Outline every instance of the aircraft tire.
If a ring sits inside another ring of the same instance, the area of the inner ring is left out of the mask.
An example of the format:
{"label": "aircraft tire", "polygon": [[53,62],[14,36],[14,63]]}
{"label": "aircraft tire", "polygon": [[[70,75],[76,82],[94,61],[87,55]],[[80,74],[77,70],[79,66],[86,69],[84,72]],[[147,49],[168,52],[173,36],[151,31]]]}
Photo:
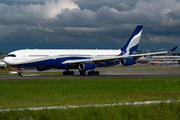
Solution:
{"label": "aircraft tire", "polygon": [[70,75],[74,75],[74,71],[72,71],[71,70]]}
{"label": "aircraft tire", "polygon": [[86,74],[86,71],[80,71],[80,75],[83,76],[87,75]]}
{"label": "aircraft tire", "polygon": [[91,76],[92,74],[91,70],[90,72],[89,70],[88,75]]}
{"label": "aircraft tire", "polygon": [[67,72],[65,71],[63,71],[63,75],[67,75]]}
{"label": "aircraft tire", "polygon": [[95,74],[97,77],[99,75],[99,71],[96,71]]}
{"label": "aircraft tire", "polygon": [[90,76],[94,76],[94,75],[98,76],[99,75],[99,71],[89,71],[88,74]]}
{"label": "aircraft tire", "polygon": [[22,72],[17,73],[20,75],[18,76],[23,76],[25,74]]}
{"label": "aircraft tire", "polygon": [[92,76],[96,75],[95,74],[95,71],[92,71]]}

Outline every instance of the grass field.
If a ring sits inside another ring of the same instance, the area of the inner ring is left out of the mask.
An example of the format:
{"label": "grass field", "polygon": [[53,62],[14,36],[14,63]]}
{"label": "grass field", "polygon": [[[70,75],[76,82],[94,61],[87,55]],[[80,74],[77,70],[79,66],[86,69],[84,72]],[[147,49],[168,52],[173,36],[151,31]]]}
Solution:
{"label": "grass field", "polygon": [[170,104],[164,103],[159,103],[161,104],[153,105],[155,104],[149,105],[138,105],[118,106],[98,107],[77,108],[73,109],[58,109],[46,110],[32,111],[28,110],[18,111],[8,111],[0,112],[0,116],[1,120],[179,120],[180,116],[179,111],[180,113],[180,103],[168,103]]}
{"label": "grass field", "polygon": [[152,77],[148,78],[144,77],[145,78],[78,78],[56,79],[43,79],[37,80],[39,79],[17,80],[0,80],[0,108],[28,107],[39,106],[67,105],[80,104],[85,104],[108,103],[112,103],[134,101],[157,100],[164,100],[173,99],[175,100],[180,99],[180,77]]}
{"label": "grass field", "polygon": [[[137,101],[154,100],[169,100],[167,99],[175,100],[180,99],[180,77],[144,77],[140,78],[136,77],[137,78],[84,78],[50,79],[7,80],[0,80],[0,108],[10,108],[44,106],[65,105],[69,105],[76,104],[74,105],[105,103],[112,103]],[[160,103],[162,104],[142,105],[138,105],[99,107],[93,107],[70,109],[60,109],[48,110],[32,111],[28,110],[18,111],[6,111],[0,112],[0,120],[25,119],[44,120],[67,119],[80,120],[85,119],[89,120],[96,119],[101,119],[105,120],[114,119],[137,119],[141,120],[148,119],[171,119],[176,120],[180,119],[180,103]]]}

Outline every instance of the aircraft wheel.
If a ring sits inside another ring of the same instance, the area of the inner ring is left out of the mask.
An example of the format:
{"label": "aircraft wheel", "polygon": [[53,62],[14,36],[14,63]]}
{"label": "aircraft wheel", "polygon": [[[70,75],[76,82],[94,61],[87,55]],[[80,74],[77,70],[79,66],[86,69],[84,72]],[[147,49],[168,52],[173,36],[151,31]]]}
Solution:
{"label": "aircraft wheel", "polygon": [[70,75],[74,75],[74,71],[72,71],[71,70]]}
{"label": "aircraft wheel", "polygon": [[18,76],[23,76],[25,74],[22,72],[17,73],[20,75]]}
{"label": "aircraft wheel", "polygon": [[96,71],[95,74],[96,75],[98,76],[99,75],[99,71]]}
{"label": "aircraft wheel", "polygon": [[89,76],[93,74],[92,73],[90,70],[88,73]]}
{"label": "aircraft wheel", "polygon": [[63,71],[63,75],[74,75],[74,71]]}
{"label": "aircraft wheel", "polygon": [[91,76],[95,75],[98,76],[99,75],[99,71],[89,71],[88,73],[89,77],[91,74]]}
{"label": "aircraft wheel", "polygon": [[80,75],[82,76],[86,75],[86,71],[80,71]]}
{"label": "aircraft wheel", "polygon": [[67,71],[63,71],[63,75],[67,75]]}
{"label": "aircraft wheel", "polygon": [[95,74],[95,71],[92,71],[92,76],[96,75]]}

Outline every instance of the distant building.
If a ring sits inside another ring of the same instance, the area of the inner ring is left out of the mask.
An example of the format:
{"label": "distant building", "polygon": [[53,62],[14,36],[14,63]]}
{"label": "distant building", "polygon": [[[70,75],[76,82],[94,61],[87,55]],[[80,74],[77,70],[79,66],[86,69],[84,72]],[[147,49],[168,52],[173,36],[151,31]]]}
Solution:
{"label": "distant building", "polygon": [[172,55],[162,56],[148,56],[139,58],[137,61],[138,64],[154,65],[176,65],[180,64],[180,53],[172,53]]}

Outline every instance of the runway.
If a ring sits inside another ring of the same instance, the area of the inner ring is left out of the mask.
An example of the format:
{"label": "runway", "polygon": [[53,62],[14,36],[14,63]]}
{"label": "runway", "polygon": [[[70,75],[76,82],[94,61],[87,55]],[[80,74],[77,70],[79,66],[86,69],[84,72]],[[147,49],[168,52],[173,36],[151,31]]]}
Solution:
{"label": "runway", "polygon": [[105,78],[109,77],[107,78],[114,77],[158,77],[173,76],[180,76],[180,74],[176,73],[141,73],[137,74],[129,73],[131,74],[127,74],[111,75],[104,75],[106,74],[102,75],[104,74],[97,76],[86,76],[88,75],[84,76],[77,75],[71,76],[55,75],[46,75],[48,76],[44,75],[42,76],[34,74],[25,74],[24,76],[12,75],[4,75],[0,76],[1,81],[3,79],[43,79],[58,78],[100,78],[107,77]]}
{"label": "runway", "polygon": [[[89,75],[84,76],[80,76],[78,70],[72,70],[74,71],[74,75],[73,76],[69,75],[63,76],[64,75],[54,74],[53,76],[53,73],[61,73],[65,70],[49,70],[41,72],[34,70],[23,70],[24,74],[24,76],[12,75],[0,75],[0,79],[42,79],[59,78],[94,78],[111,77],[155,77],[162,76],[160,77],[171,76],[180,76],[180,67],[178,66],[170,66],[172,67],[166,66],[153,66],[151,67],[142,66],[138,67],[133,67],[115,68],[107,68],[97,69],[100,73],[100,75],[98,76],[87,76]],[[43,75],[40,73],[44,73]]]}

